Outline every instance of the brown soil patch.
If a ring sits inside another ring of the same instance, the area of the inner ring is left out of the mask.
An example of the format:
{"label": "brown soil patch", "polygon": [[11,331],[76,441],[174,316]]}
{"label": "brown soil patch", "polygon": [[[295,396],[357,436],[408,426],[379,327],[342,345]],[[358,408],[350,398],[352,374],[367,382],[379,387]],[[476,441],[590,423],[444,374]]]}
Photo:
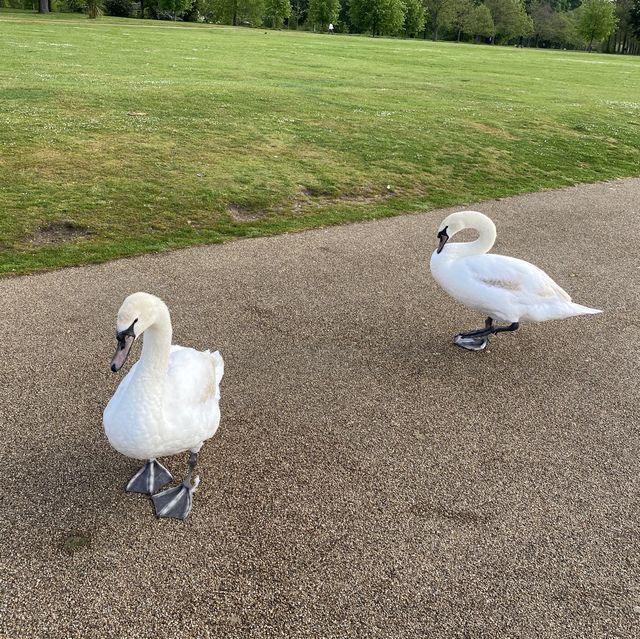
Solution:
{"label": "brown soil patch", "polygon": [[68,220],[62,220],[49,223],[41,227],[34,235],[30,242],[34,244],[57,244],[72,241],[79,237],[83,237],[91,234],[91,232],[87,227]]}
{"label": "brown soil patch", "polygon": [[252,209],[235,204],[229,204],[227,207],[227,211],[235,221],[252,221],[262,219],[266,217],[268,211],[261,209]]}

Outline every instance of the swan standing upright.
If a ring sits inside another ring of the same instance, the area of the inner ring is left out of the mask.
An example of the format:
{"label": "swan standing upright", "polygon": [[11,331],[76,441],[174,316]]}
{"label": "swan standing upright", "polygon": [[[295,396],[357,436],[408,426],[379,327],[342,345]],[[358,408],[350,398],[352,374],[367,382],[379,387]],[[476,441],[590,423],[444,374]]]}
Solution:
{"label": "swan standing upright", "polygon": [[[103,422],[106,436],[115,450],[129,457],[149,460],[128,483],[126,491],[151,494],[158,517],[186,518],[192,508],[192,495],[199,482],[199,478],[191,479],[203,442],[215,434],[220,423],[219,387],[224,371],[224,362],[219,352],[200,351],[171,344],[172,330],[169,310],[161,299],[139,291],[127,297],[118,312],[116,331],[118,345],[110,369],[116,373],[123,365],[136,338],[145,333],[141,356],[122,381],[104,411]],[[158,457],[173,455],[190,450],[187,476],[179,486],[154,495],[161,487],[173,479],[169,471],[157,461]]]}
{"label": "swan standing upright", "polygon": [[[430,266],[433,277],[450,295],[465,305],[488,316],[483,329],[458,334],[453,341],[460,346],[470,350],[483,350],[488,343],[490,335],[501,332],[518,330],[520,321],[538,322],[586,314],[594,314],[602,311],[573,303],[570,296],[541,269],[523,260],[500,255],[487,254],[496,240],[496,228],[491,219],[482,213],[473,211],[464,211],[451,214],[440,225],[437,236],[439,243],[431,258]],[[448,243],[451,237],[466,228],[475,229],[480,235],[474,242]],[[494,320],[508,322],[508,326],[494,326]]]}

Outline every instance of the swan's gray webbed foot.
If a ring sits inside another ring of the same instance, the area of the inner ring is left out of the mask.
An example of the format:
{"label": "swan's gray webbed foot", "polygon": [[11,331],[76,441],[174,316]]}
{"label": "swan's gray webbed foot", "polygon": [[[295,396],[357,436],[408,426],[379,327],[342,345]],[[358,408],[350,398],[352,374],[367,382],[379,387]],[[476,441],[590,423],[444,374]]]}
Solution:
{"label": "swan's gray webbed foot", "polygon": [[163,486],[172,480],[172,476],[168,470],[160,463],[155,459],[150,459],[132,478],[126,486],[126,492],[137,492],[151,495],[156,492]]}
{"label": "swan's gray webbed foot", "polygon": [[192,482],[192,474],[197,462],[198,454],[192,451],[189,460],[189,468],[186,479],[178,486],[158,494],[152,496],[156,512],[156,516],[160,518],[174,518],[184,520],[189,514],[192,508],[192,496],[200,482],[198,477]]}
{"label": "swan's gray webbed foot", "polygon": [[455,344],[467,350],[478,351],[484,350],[489,343],[489,339],[488,336],[471,336],[463,334],[457,334],[454,339]]}
{"label": "swan's gray webbed foot", "polygon": [[485,327],[479,330],[458,334],[454,339],[455,344],[469,350],[479,351],[485,349],[489,342],[489,336],[502,332],[511,332],[516,331],[519,327],[519,322],[513,322],[507,326],[494,326],[492,317],[488,317],[485,322]]}
{"label": "swan's gray webbed foot", "polygon": [[192,496],[196,489],[200,478],[196,478],[192,485],[189,476],[180,485],[174,488],[166,490],[158,494],[152,496],[157,517],[162,518],[174,518],[184,520],[189,514],[192,508]]}

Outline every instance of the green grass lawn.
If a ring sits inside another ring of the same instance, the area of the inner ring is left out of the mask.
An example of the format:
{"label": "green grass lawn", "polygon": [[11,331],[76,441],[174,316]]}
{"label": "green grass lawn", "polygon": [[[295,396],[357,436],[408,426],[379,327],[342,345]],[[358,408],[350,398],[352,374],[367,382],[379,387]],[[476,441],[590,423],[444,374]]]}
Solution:
{"label": "green grass lawn", "polygon": [[463,203],[498,196],[640,173],[640,58],[448,43],[321,35],[107,18],[92,22],[80,15],[39,15],[0,11],[0,274],[19,273],[245,236],[256,236]]}

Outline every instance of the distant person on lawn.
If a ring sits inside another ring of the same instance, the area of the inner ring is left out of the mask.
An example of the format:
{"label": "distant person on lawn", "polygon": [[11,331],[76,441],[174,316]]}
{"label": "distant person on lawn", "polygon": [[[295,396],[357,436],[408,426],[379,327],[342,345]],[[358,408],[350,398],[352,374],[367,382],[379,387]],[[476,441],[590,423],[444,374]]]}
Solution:
{"label": "distant person on lawn", "polygon": [[329,34],[333,34],[334,30],[334,25],[331,23],[330,22],[328,29]]}

